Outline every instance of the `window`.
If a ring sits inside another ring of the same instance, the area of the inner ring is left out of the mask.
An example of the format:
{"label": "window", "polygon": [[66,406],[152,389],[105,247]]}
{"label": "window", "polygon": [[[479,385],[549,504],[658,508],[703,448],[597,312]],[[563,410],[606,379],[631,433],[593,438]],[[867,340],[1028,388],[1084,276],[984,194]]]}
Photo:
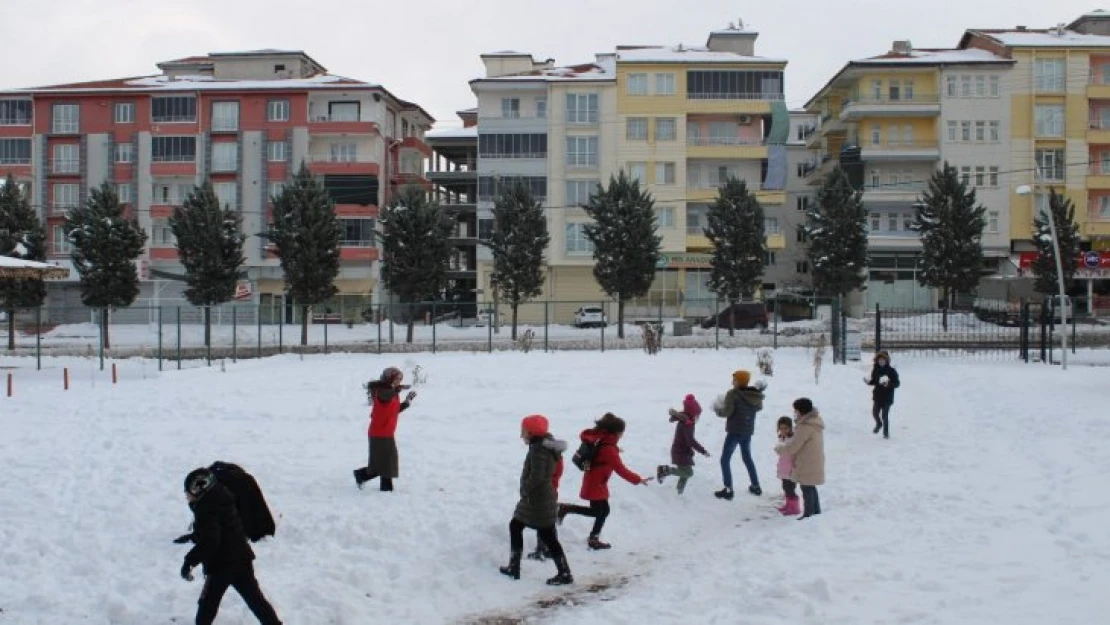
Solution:
{"label": "window", "polygon": [[957,80],[956,76],[952,75],[948,75],[946,78],[946,97],[953,98],[957,96]]}
{"label": "window", "polygon": [[899,213],[893,212],[887,213],[887,230],[891,232],[897,232],[899,229],[900,220],[899,217]]}
{"label": "window", "polygon": [[646,73],[631,73],[627,75],[627,91],[628,95],[648,95],[648,81]]}
{"label": "window", "polygon": [[580,206],[588,204],[590,198],[596,190],[598,184],[596,180],[568,180],[566,183],[566,205],[574,207]]}
{"label": "window", "polygon": [[1049,209],[1049,193],[1036,193],[1034,196],[1034,215],[1046,213]]}
{"label": "window", "polygon": [[164,96],[151,98],[151,121],[155,123],[169,123],[196,122],[196,98],[192,96]]}
{"label": "window", "polygon": [[869,214],[870,222],[870,229],[873,233],[881,230],[881,214],[876,212],[872,212]]}
{"label": "window", "polygon": [[675,118],[655,118],[655,141],[675,141],[677,137],[677,122]]}
{"label": "window", "polygon": [[239,125],[239,102],[214,102],[212,106],[212,127],[213,131],[234,131],[238,129]]}
{"label": "window", "polygon": [[479,135],[479,155],[483,158],[516,159],[542,159],[547,157],[548,147],[548,135],[543,133],[523,134],[484,133]]}
{"label": "window", "polygon": [[176,238],[174,237],[172,229],[168,221],[164,220],[152,220],[150,241],[152,246],[157,247],[176,247]]}
{"label": "window", "polygon": [[[330,162],[356,162],[358,158],[357,144],[351,143],[341,143],[330,145],[330,152],[328,156]],[[287,144],[280,142],[283,147]],[[285,152],[286,148],[282,147],[282,151]]]}
{"label": "window", "polygon": [[999,232],[999,225],[1000,211],[988,211],[987,216],[987,233],[996,234]]}
{"label": "window", "polygon": [[988,176],[989,186],[997,188],[999,185],[999,166],[990,166],[988,169]]}
{"label": "window", "polygon": [[808,238],[807,231],[805,226],[796,226],[796,243],[808,243]]}
{"label": "window", "polygon": [[748,100],[783,100],[783,72],[779,70],[687,70],[687,99]]}
{"label": "window", "polygon": [[655,95],[673,95],[676,93],[675,84],[675,74],[671,73],[655,73]]}
{"label": "window", "polygon": [[238,170],[238,144],[234,142],[220,142],[212,144],[212,170],[218,172],[226,172]]}
{"label": "window", "polygon": [[902,230],[906,232],[913,232],[914,212],[903,212],[902,215]]}
{"label": "window", "polygon": [[657,223],[660,228],[675,228],[675,211],[673,207],[656,207],[656,211]]}
{"label": "window", "polygon": [[273,197],[274,198],[280,197],[284,191],[285,183],[280,181],[276,182],[270,182],[268,186],[268,198],[272,201]]}
{"label": "window", "polygon": [[0,138],[0,164],[30,164],[31,160],[31,140],[28,138]]}
{"label": "window", "polygon": [[874,101],[881,101],[883,92],[882,87],[882,80],[872,80],[871,96]]}
{"label": "window", "polygon": [[65,184],[52,184],[52,206],[55,211],[62,212],[75,208],[79,205],[79,193],[80,185],[67,183]]}
{"label": "window", "polygon": [[519,98],[501,98],[501,116],[504,118],[520,118],[520,102]]}
{"label": "window", "polygon": [[960,182],[966,186],[970,185],[971,167],[969,166],[960,166]]}
{"label": "window", "polygon": [[631,141],[646,141],[648,132],[648,118],[638,117],[626,119],[626,138]]}
{"label": "window", "polygon": [[873,124],[871,127],[870,137],[871,145],[876,146],[881,145],[881,139],[882,133],[880,124]]}
{"label": "window", "polygon": [[900,82],[898,79],[890,79],[888,86],[889,101],[898,101],[902,99],[902,95],[901,91]]}
{"label": "window", "polygon": [[809,196],[797,196],[796,199],[796,210],[801,211],[805,211],[809,209],[810,201]]}
{"label": "window", "polygon": [[1036,135],[1044,137],[1062,137],[1064,134],[1064,112],[1065,108],[1063,104],[1037,104],[1034,111]]}
{"label": "window", "polygon": [[960,78],[960,97],[966,98],[971,96],[971,77],[968,75],[962,75]]}
{"label": "window", "polygon": [[986,170],[985,166],[975,166],[975,187],[981,187],[985,186],[986,182]]}
{"label": "window", "polygon": [[764,260],[765,266],[774,266],[776,263],[776,256],[775,252],[771,251],[766,251]]}
{"label": "window", "polygon": [[1000,96],[1000,77],[997,75],[991,75],[989,78],[989,93],[990,97],[996,98]]}
{"label": "window", "polygon": [[120,143],[115,145],[114,150],[114,161],[117,163],[130,163],[134,162],[134,144],[130,143]]}
{"label": "window", "polygon": [[1034,66],[1034,80],[1037,92],[1063,92],[1065,89],[1065,59],[1035,59]]}
{"label": "window", "polygon": [[764,231],[765,235],[776,235],[781,233],[778,222],[778,218],[764,218]]}
{"label": "window", "polygon": [[176,183],[170,183],[160,183],[155,185],[152,203],[156,205],[179,205],[183,203],[185,198],[194,190],[194,185],[189,183],[180,182]]}
{"label": "window", "polygon": [[910,101],[914,100],[915,92],[915,85],[914,80],[910,79],[906,79],[904,82],[903,95],[903,100]]}
{"label": "window", "polygon": [[54,144],[52,152],[51,172],[56,173],[78,173],[80,168],[79,151],[79,145],[75,144]]}
{"label": "window", "polygon": [[541,119],[547,117],[547,98],[536,98],[536,117]]}
{"label": "window", "polygon": [[961,136],[960,134],[961,141],[967,142],[971,142],[971,122],[966,120],[960,122],[961,130]]}
{"label": "window", "polygon": [[509,182],[519,180],[529,188],[534,198],[538,201],[544,201],[547,197],[547,176],[507,176],[503,177],[487,176],[480,176],[478,182],[478,200],[483,201],[492,201],[498,196],[503,186]]}
{"label": "window", "polygon": [[237,209],[237,182],[218,182],[213,184],[214,191],[220,203],[221,207],[229,208],[233,210]]}
{"label": "window", "polygon": [[911,145],[911,146],[915,144],[914,129],[912,125],[903,125],[902,134],[903,145]]}
{"label": "window", "polygon": [[5,99],[7,100],[0,100],[0,125],[30,125],[32,122],[32,113],[33,109],[32,102],[28,100]]}
{"label": "window", "polygon": [[809,274],[809,266],[808,261],[796,261],[796,273],[801,274]]}
{"label": "window", "polygon": [[1000,142],[1000,122],[996,120],[989,122],[988,127],[988,141],[993,142]]}
{"label": "window", "polygon": [[592,167],[597,167],[598,163],[598,137],[594,136],[574,136],[566,138],[567,160],[568,167],[577,167],[581,168]]}
{"label": "window", "polygon": [[565,250],[568,255],[591,255],[594,251],[594,247],[591,241],[586,238],[584,230],[585,223],[568,223],[565,227]]}
{"label": "window", "polygon": [[566,95],[567,122],[573,124],[596,124],[598,121],[598,94],[594,93],[570,93]]}
{"label": "window", "polygon": [[272,141],[267,144],[268,162],[284,162],[288,160],[288,144],[284,141]]}
{"label": "window", "polygon": [[975,121],[975,142],[981,142],[985,141],[986,137],[986,125],[984,121]]}
{"label": "window", "polygon": [[629,177],[634,180],[643,184],[646,180],[646,162],[628,162],[629,172]]}
{"label": "window", "polygon": [[979,98],[983,98],[987,96],[986,76],[982,75],[976,75],[975,78],[975,96]]}
{"label": "window", "polygon": [[133,202],[132,185],[125,183],[117,183],[115,186],[118,197],[121,204],[129,204]]}
{"label": "window", "polygon": [[660,185],[671,185],[675,184],[676,170],[675,163],[671,162],[663,162],[655,164],[655,184]]}
{"label": "window", "polygon": [[947,131],[948,141],[953,142],[957,141],[958,135],[958,122],[951,120],[947,122]]}
{"label": "window", "polygon": [[196,162],[196,136],[159,136],[152,138],[152,162]]}
{"label": "window", "polygon": [[114,123],[120,124],[135,123],[135,103],[116,103],[114,106]]}
{"label": "window", "polygon": [[79,105],[73,104],[55,104],[52,108],[52,132],[60,134],[74,134],[79,132]]}
{"label": "window", "polygon": [[889,125],[887,128],[887,144],[892,146],[899,145],[901,142],[899,128],[897,125]]}
{"label": "window", "polygon": [[881,187],[881,170],[874,169],[869,172],[869,187],[873,189],[877,189]]}
{"label": "window", "polygon": [[371,247],[375,244],[374,219],[339,219],[343,233],[340,245],[346,247]]}
{"label": "window", "polygon": [[1038,149],[1034,151],[1035,165],[1042,180],[1047,181],[1065,181],[1065,149]]}
{"label": "window", "polygon": [[65,229],[65,225],[55,225],[53,228],[53,253],[57,255],[67,255],[72,253],[72,244],[66,235]]}
{"label": "window", "polygon": [[270,100],[267,105],[267,120],[271,122],[285,122],[290,120],[290,102],[287,100]]}

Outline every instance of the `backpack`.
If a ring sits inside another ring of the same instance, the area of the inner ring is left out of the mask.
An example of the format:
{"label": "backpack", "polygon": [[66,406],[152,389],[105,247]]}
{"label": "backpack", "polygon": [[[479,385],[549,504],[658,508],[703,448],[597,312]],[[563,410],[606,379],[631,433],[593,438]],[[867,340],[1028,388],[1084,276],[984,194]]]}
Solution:
{"label": "backpack", "polygon": [[572,463],[578,468],[583,471],[588,471],[591,467],[592,462],[596,456],[598,450],[602,443],[600,440],[592,442],[583,441],[572,457]]}
{"label": "backpack", "polygon": [[251,542],[257,542],[266,536],[275,536],[276,525],[260,488],[255,478],[239,466],[231,463],[216,461],[209,468],[218,482],[230,491],[234,497],[244,532]]}

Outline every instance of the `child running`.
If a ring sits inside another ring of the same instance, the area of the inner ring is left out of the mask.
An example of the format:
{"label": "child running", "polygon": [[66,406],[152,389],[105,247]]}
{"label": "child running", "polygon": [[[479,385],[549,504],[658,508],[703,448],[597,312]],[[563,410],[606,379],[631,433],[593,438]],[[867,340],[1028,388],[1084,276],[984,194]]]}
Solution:
{"label": "child running", "polygon": [[663,465],[657,466],[657,480],[661,485],[667,476],[674,475],[679,477],[677,484],[677,494],[682,495],[689,479],[693,476],[694,456],[695,451],[708,458],[711,454],[695,439],[695,428],[702,410],[694,395],[688,394],[684,399],[682,412],[669,409],[670,421],[676,423],[674,437],[671,449],[671,461],[674,466]]}

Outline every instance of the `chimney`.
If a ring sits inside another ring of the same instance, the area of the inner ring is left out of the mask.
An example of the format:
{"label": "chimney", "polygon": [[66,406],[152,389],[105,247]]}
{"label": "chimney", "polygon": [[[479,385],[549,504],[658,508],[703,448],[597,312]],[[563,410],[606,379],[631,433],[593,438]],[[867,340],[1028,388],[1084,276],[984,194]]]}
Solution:
{"label": "chimney", "polygon": [[1024,25],[1019,25],[1015,27],[1017,31],[1022,31],[1022,32],[1026,31],[1026,26]]}
{"label": "chimney", "polygon": [[908,40],[895,40],[893,42],[891,51],[895,54],[905,56],[909,56],[912,51],[912,43]]}
{"label": "chimney", "polygon": [[1065,33],[1066,26],[1063,22],[1056,24],[1055,30],[1055,34],[1059,37],[1063,37]]}

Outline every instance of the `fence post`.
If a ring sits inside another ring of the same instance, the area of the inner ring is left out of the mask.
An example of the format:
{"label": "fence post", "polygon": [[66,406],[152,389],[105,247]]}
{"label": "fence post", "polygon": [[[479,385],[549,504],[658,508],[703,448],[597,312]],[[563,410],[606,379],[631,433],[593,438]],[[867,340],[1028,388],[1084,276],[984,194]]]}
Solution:
{"label": "fence post", "polygon": [[773,297],[774,305],[773,328],[773,349],[777,350],[778,346],[778,334],[779,312],[779,293],[776,291]]}
{"label": "fence post", "polygon": [[720,299],[715,297],[714,304],[714,318],[715,349],[720,350],[720,345],[719,317],[720,311]]}
{"label": "fence post", "polygon": [[181,332],[181,308],[179,305],[176,310],[176,346],[177,368],[180,371],[182,367],[182,351]]}
{"label": "fence post", "polygon": [[99,343],[98,347],[99,363],[99,367],[102,372],[104,369],[104,342],[105,338],[104,334],[107,323],[107,308],[100,308],[99,331]]}
{"label": "fence post", "polygon": [[256,307],[257,340],[256,349],[257,358],[262,358],[262,306],[260,302]]}
{"label": "fence post", "polygon": [[430,319],[432,326],[432,353],[435,354],[436,352],[436,328],[437,324],[436,319],[437,310],[435,300],[431,304],[431,319]]}
{"label": "fence post", "polygon": [[[605,331],[608,319],[607,318],[606,309],[602,301],[598,307],[602,310],[603,322],[600,331],[600,350],[603,354],[605,350]],[[618,324],[623,321],[619,318],[617,319]]]}
{"label": "fence post", "polygon": [[874,329],[875,337],[874,341],[875,345],[875,352],[877,353],[882,350],[882,329],[881,324],[882,316],[880,303],[876,302],[875,307],[875,327]]}
{"label": "fence post", "polygon": [[210,330],[211,326],[211,307],[207,306],[205,309],[207,319],[206,327],[208,336],[208,340],[206,342],[206,358],[207,366],[211,367],[212,358],[211,357],[211,343],[212,343]]}
{"label": "fence post", "polygon": [[658,322],[661,326],[663,322],[663,297],[661,293],[658,308]]}
{"label": "fence post", "polygon": [[1069,317],[1072,335],[1071,336],[1071,349],[1073,354],[1077,353],[1076,352],[1076,342],[1077,338],[1075,318],[1071,311],[1066,311],[1066,313]]}
{"label": "fence post", "polygon": [[847,312],[841,304],[840,318],[841,330],[840,336],[841,338],[841,364],[847,364],[847,321],[848,317]]}
{"label": "fence post", "polygon": [[328,355],[328,327],[330,324],[330,313],[327,312],[328,309],[325,309],[324,326],[323,332],[324,348],[324,355]]}
{"label": "fence post", "polygon": [[839,357],[839,331],[840,327],[839,318],[839,296],[830,300],[830,315],[829,322],[830,326],[831,344],[833,359],[833,364],[837,364]]}
{"label": "fence post", "polygon": [[284,316],[284,305],[279,316],[278,331],[278,343],[279,355],[283,353],[283,338]]}
{"label": "fence post", "polygon": [[232,323],[233,327],[232,346],[232,358],[234,364],[237,360],[237,313],[238,307],[232,307]]}
{"label": "fence post", "polygon": [[488,345],[488,353],[492,353],[492,343],[493,329],[494,317],[492,311],[487,323]]}
{"label": "fence post", "polygon": [[157,348],[158,358],[158,369],[161,373],[163,369],[163,308],[159,305],[157,318],[158,320],[158,334],[157,332],[158,340]]}
{"label": "fence post", "polygon": [[381,306],[379,303],[377,310],[374,314],[377,320],[377,353],[380,355],[382,352],[382,324],[383,318],[381,314]]}
{"label": "fence post", "polygon": [[1023,299],[1020,300],[1019,319],[1020,328],[1019,331],[1019,357],[1024,363],[1028,364],[1029,340],[1029,304]]}
{"label": "fence post", "polygon": [[41,336],[42,332],[41,317],[42,308],[41,305],[36,308],[35,316],[36,326],[35,332],[36,336],[36,364],[37,370],[41,370]]}
{"label": "fence post", "polygon": [[1039,317],[1040,331],[1039,341],[1040,353],[1040,359],[1042,364],[1046,363],[1047,353],[1046,339],[1047,335],[1046,322],[1045,317],[1046,313],[1046,309],[1042,300]]}
{"label": "fence post", "polygon": [[544,302],[544,353],[548,352],[549,318],[549,306],[550,302],[546,299]]}

